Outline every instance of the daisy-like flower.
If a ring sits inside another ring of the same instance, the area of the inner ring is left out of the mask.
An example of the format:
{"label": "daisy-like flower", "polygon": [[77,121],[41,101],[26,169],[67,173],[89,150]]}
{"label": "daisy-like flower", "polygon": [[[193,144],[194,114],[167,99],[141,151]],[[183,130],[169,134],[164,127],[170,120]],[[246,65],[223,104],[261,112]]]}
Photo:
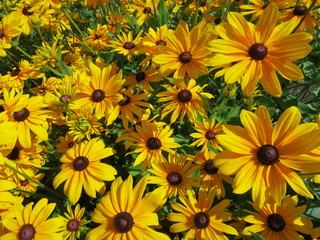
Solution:
{"label": "daisy-like flower", "polygon": [[173,209],[180,213],[168,213],[167,218],[170,221],[177,222],[170,227],[171,232],[175,233],[187,231],[183,239],[193,239],[197,240],[208,239],[227,240],[228,238],[223,234],[225,233],[233,235],[238,235],[237,230],[223,222],[232,220],[232,214],[224,211],[225,208],[230,204],[231,200],[224,200],[212,207],[215,194],[212,189],[208,192],[201,190],[199,192],[198,201],[193,190],[187,190],[187,197],[178,197],[182,203],[170,202]]}
{"label": "daisy-like flower", "polygon": [[191,144],[191,146],[198,146],[196,147],[202,146],[201,152],[205,152],[209,151],[209,146],[211,146],[220,151],[222,151],[222,149],[219,145],[216,138],[216,135],[223,134],[221,122],[217,123],[216,125],[215,120],[212,116],[210,119],[205,118],[203,119],[203,123],[198,120],[195,121],[195,125],[194,129],[198,132],[190,134],[190,136],[197,139],[196,141]]}
{"label": "daisy-like flower", "polygon": [[197,118],[197,113],[201,114],[202,116],[206,116],[204,105],[204,98],[210,99],[214,97],[210,93],[202,92],[203,88],[207,86],[205,83],[202,87],[196,85],[196,81],[193,79],[191,79],[188,84],[181,82],[178,86],[162,85],[169,91],[157,93],[157,97],[160,97],[159,102],[169,102],[162,105],[163,109],[161,113],[161,119],[164,119],[168,114],[172,112],[170,120],[171,123],[175,122],[180,115],[179,121],[182,122],[186,114],[190,121],[195,122]]}
{"label": "daisy-like flower", "polygon": [[297,6],[284,10],[281,14],[280,21],[288,21],[292,20],[295,24],[296,27],[302,19],[303,17],[304,19],[304,20],[297,30],[297,31],[302,32],[306,30],[307,31],[311,34],[314,30],[315,28],[319,28],[320,26],[320,22],[318,21],[320,17],[320,14],[316,14],[318,13],[312,11],[308,13],[309,14],[304,18],[305,17],[304,16],[308,9],[307,4],[309,3],[306,1],[302,1],[302,5]]}
{"label": "daisy-like flower", "polygon": [[157,73],[158,75],[158,70],[154,68],[145,69],[144,66],[141,70],[134,75],[132,76],[128,76],[126,79],[126,84],[129,84],[134,87],[135,86],[136,86],[144,90],[145,91],[154,91],[150,83],[153,82],[158,82],[162,80],[162,77],[160,76],[156,76]]}
{"label": "daisy-like flower", "polygon": [[108,27],[109,26],[105,25],[98,24],[96,28],[97,29],[92,29],[88,28],[89,34],[89,36],[87,36],[87,40],[90,45],[93,46],[94,50],[99,51],[106,49],[110,39],[110,37],[106,35],[106,32],[108,32]]}
{"label": "daisy-like flower", "polygon": [[292,62],[305,57],[310,52],[311,48],[308,44],[312,38],[311,34],[302,32],[291,34],[296,25],[294,21],[286,21],[277,26],[278,18],[278,9],[275,3],[271,3],[262,13],[257,25],[247,22],[242,14],[235,12],[230,12],[227,17],[228,23],[219,24],[215,29],[222,39],[216,39],[211,41],[209,49],[216,53],[211,60],[211,66],[218,67],[229,65],[216,73],[216,76],[224,75],[225,82],[229,84],[238,81],[243,76],[240,83],[244,94],[248,95],[253,91],[259,79],[265,91],[274,96],[281,96],[282,92],[281,87],[276,71],[280,73],[284,78],[294,81],[303,79],[303,74],[300,68]]}
{"label": "daisy-like flower", "polygon": [[66,240],[72,240],[79,239],[81,233],[84,229],[87,222],[85,218],[83,218],[83,216],[85,212],[85,208],[80,208],[79,204],[78,203],[73,211],[71,207],[72,206],[68,205],[67,206],[67,212],[64,213],[64,216],[60,216],[63,220],[64,222],[63,227],[63,231],[60,233],[63,235],[63,239]]}
{"label": "daisy-like flower", "polygon": [[51,111],[47,109],[44,109],[48,106],[43,102],[43,99],[39,96],[34,96],[29,98],[29,95],[20,93],[16,95],[14,90],[9,92],[4,90],[4,104],[3,106],[8,116],[10,121],[14,122],[16,130],[18,131],[18,140],[22,147],[27,148],[31,148],[31,133],[34,133],[39,139],[39,141],[43,141],[48,140],[48,124],[47,120],[51,115]]}
{"label": "daisy-like flower", "polygon": [[85,107],[84,107],[74,111],[72,115],[72,120],[67,120],[67,124],[69,127],[68,135],[73,135],[74,137],[74,141],[78,141],[78,142],[85,138],[90,139],[91,139],[91,135],[95,134],[97,135],[101,135],[101,133],[99,129],[102,125],[98,120],[96,116],[93,112],[94,110],[92,106],[87,106]]}
{"label": "daisy-like flower", "polygon": [[154,7],[156,7],[156,10],[159,2],[159,0],[144,0],[146,1],[135,0],[134,3],[129,5],[129,7],[128,12],[133,13],[136,11],[136,17],[138,18],[137,21],[138,25],[142,25],[146,20],[147,23],[147,20],[148,16],[152,16],[155,14],[155,10]]}
{"label": "daisy-like flower", "polygon": [[134,94],[134,92],[132,88],[127,89],[121,92],[123,98],[122,98],[114,108],[114,110],[106,117],[107,119],[107,125],[109,125],[116,119],[120,112],[124,128],[128,128],[129,122],[133,124],[135,119],[134,118],[134,114],[139,117],[142,117],[143,110],[139,107],[142,106],[148,108],[153,108],[151,104],[146,102],[140,101],[146,99],[151,95],[148,93]]}
{"label": "daisy-like flower", "polygon": [[98,119],[102,118],[106,114],[111,113],[114,107],[118,102],[122,100],[122,94],[118,93],[122,86],[124,82],[122,79],[122,70],[117,74],[115,70],[116,66],[115,64],[111,64],[107,66],[102,65],[103,61],[99,59],[95,65],[89,60],[89,67],[91,75],[91,80],[89,86],[78,97],[79,99],[74,103],[80,107],[87,105],[91,105],[95,110],[95,114]]}
{"label": "daisy-like flower", "polygon": [[196,181],[199,180],[199,176],[195,176],[198,166],[193,163],[192,159],[187,159],[191,157],[185,155],[179,156],[176,154],[169,153],[168,160],[159,162],[154,162],[151,168],[147,170],[156,176],[149,176],[149,184],[157,184],[161,186],[155,190],[162,196],[166,199],[176,195],[182,196],[187,195],[186,190],[192,187],[198,187],[200,183]]}
{"label": "daisy-like flower", "polygon": [[150,166],[152,162],[156,162],[165,161],[165,159],[162,155],[162,151],[171,152],[175,152],[171,149],[181,147],[179,144],[174,142],[174,138],[169,136],[171,136],[173,132],[173,129],[170,129],[170,126],[164,126],[163,124],[155,122],[141,122],[141,126],[136,125],[136,132],[132,132],[131,136],[128,137],[129,144],[137,147],[137,149],[127,154],[135,153],[139,153],[139,155],[134,162],[134,166],[135,166],[143,162],[142,171],[143,171]]}
{"label": "daisy-like flower", "polygon": [[25,207],[21,204],[16,207],[14,211],[14,217],[8,217],[3,219],[2,222],[4,226],[8,231],[8,232],[0,238],[3,240],[15,239],[24,240],[41,240],[45,239],[50,240],[63,240],[62,235],[58,232],[60,227],[63,223],[62,219],[58,218],[59,217],[47,219],[50,216],[54,209],[56,204],[52,203],[48,204],[48,199],[44,198],[35,204],[33,208],[34,203],[32,202],[26,205]]}
{"label": "daisy-like flower", "polygon": [[155,239],[168,240],[171,238],[164,234],[156,231],[150,226],[158,226],[159,224],[157,215],[155,212],[159,206],[158,204],[159,200],[157,195],[151,192],[146,196],[142,197],[146,187],[148,179],[148,175],[144,177],[133,187],[133,179],[131,175],[124,181],[119,177],[112,183],[110,191],[100,200],[95,209],[92,216],[92,221],[101,224],[96,228],[91,230],[87,235],[86,240],[98,240],[117,239],[127,240],[136,239],[151,240]]}
{"label": "daisy-like flower", "polygon": [[233,179],[230,176],[222,174],[219,170],[214,164],[215,160],[214,159],[216,155],[214,152],[210,151],[205,153],[201,152],[196,154],[194,158],[194,162],[198,164],[200,168],[200,182],[201,188],[208,190],[212,188],[215,195],[218,199],[224,198],[225,196],[225,189],[223,183],[223,181],[228,183],[232,183]]}
{"label": "daisy-like flower", "polygon": [[112,148],[106,148],[104,142],[98,138],[94,138],[89,141],[85,141],[68,150],[59,161],[62,162],[61,170],[55,177],[53,181],[53,185],[55,189],[65,181],[64,187],[64,191],[67,195],[71,203],[73,204],[77,203],[81,195],[82,187],[83,187],[87,195],[94,198],[96,197],[96,192],[103,193],[105,190],[105,185],[104,181],[110,181],[115,179],[117,172],[114,168],[107,164],[101,162],[99,161],[116,153]]}
{"label": "daisy-like flower", "polygon": [[122,36],[121,35],[117,35],[119,41],[110,41],[110,43],[109,47],[114,48],[112,51],[113,52],[117,52],[122,55],[127,56],[128,61],[131,61],[132,59],[132,55],[136,55],[138,53],[138,49],[137,45],[140,43],[141,39],[141,37],[140,37],[143,31],[140,31],[134,40],[133,37],[132,32],[129,32],[128,35],[124,32],[121,32]]}
{"label": "daisy-like flower", "polygon": [[301,115],[296,107],[290,107],[282,113],[274,128],[271,121],[268,110],[261,105],[254,113],[244,110],[240,114],[241,122],[244,128],[238,126],[228,125],[223,125],[223,130],[226,134],[217,136],[220,144],[228,150],[222,152],[217,155],[215,159],[215,165],[224,175],[236,175],[233,182],[233,192],[237,194],[241,194],[246,192],[252,188],[252,197],[254,202],[260,207],[271,198],[279,204],[286,193],[286,182],[299,194],[310,198],[314,198],[307,188],[304,182],[294,170],[306,172],[320,171],[320,160],[316,157],[309,157],[303,155],[320,145],[320,130],[317,129],[317,123],[307,123],[299,125]]}
{"label": "daisy-like flower", "polygon": [[[265,9],[270,5],[271,1],[263,2],[265,1],[257,0],[250,0],[248,1],[252,4],[248,5],[240,5],[240,9],[247,10],[243,12],[241,12],[241,14],[246,15],[253,14],[252,19],[253,20],[259,18],[264,10]],[[290,7],[294,5],[296,2],[292,0],[275,0],[271,2],[273,2],[277,5],[279,9],[285,9]]]}
{"label": "daisy-like flower", "polygon": [[312,222],[308,219],[300,216],[306,211],[306,205],[296,207],[298,200],[298,196],[286,196],[282,201],[280,205],[274,202],[268,202],[261,208],[252,203],[254,209],[258,212],[253,212],[247,211],[252,214],[244,217],[244,220],[250,224],[250,226],[248,226],[243,230],[243,234],[247,235],[251,235],[250,231],[256,233],[261,233],[261,236],[266,240],[280,240],[284,239],[297,240],[305,239],[300,236],[298,232],[306,234],[310,234],[312,227]]}
{"label": "daisy-like flower", "polygon": [[160,65],[159,71],[161,75],[167,75],[174,72],[173,77],[176,84],[180,82],[187,76],[188,78],[197,79],[199,75],[205,75],[209,72],[207,68],[211,54],[206,48],[208,43],[211,39],[209,33],[208,35],[206,31],[202,32],[202,27],[197,26],[190,31],[186,22],[180,21],[175,31],[175,36],[166,35],[166,41],[167,45],[163,46],[159,46],[159,54],[152,59],[155,63]]}
{"label": "daisy-like flower", "polygon": [[59,139],[60,143],[56,144],[56,151],[60,153],[64,153],[71,148],[73,148],[76,144],[75,138],[74,135],[68,134],[65,137],[61,136],[58,137],[58,141]]}

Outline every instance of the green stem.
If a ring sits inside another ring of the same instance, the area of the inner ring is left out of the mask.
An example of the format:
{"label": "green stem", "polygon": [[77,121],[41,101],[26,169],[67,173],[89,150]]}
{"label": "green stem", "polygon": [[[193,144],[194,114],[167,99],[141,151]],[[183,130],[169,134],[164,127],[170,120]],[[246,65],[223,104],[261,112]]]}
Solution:
{"label": "green stem", "polygon": [[298,24],[293,30],[292,33],[293,33],[299,28],[306,18],[311,10],[312,10],[317,1],[318,0],[313,0],[310,6],[307,10],[302,18]]}
{"label": "green stem", "polygon": [[32,56],[27,53],[15,43],[13,42],[12,41],[12,45],[19,51],[27,57],[33,61],[38,63],[41,64],[41,65],[49,70],[59,77],[63,77],[64,75],[61,73],[57,71],[53,68],[45,64],[38,60],[33,58]]}
{"label": "green stem", "polygon": [[8,12],[6,4],[7,0],[2,0],[2,4],[3,10],[6,16],[7,14],[8,16]]}
{"label": "green stem", "polygon": [[[21,172],[15,168],[6,163],[4,163],[4,166],[24,177],[29,181],[30,181],[36,184],[41,188],[42,188],[47,191],[51,193],[57,197],[61,199],[65,199],[65,197],[64,196],[60,194],[56,191],[50,188],[38,181]],[[9,160],[10,161],[12,162],[13,161]]]}
{"label": "green stem", "polygon": [[193,27],[195,27],[197,23],[198,19],[198,13],[200,5],[200,0],[197,0],[196,6],[196,10],[193,23]]}

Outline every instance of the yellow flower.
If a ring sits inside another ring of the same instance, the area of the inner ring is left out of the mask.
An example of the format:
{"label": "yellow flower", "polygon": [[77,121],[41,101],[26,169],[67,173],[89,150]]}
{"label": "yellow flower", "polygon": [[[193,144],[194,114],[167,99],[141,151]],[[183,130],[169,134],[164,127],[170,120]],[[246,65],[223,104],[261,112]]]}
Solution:
{"label": "yellow flower", "polygon": [[41,240],[45,239],[56,240],[63,240],[62,236],[58,231],[63,222],[60,218],[54,218],[46,219],[50,216],[54,209],[56,204],[52,203],[48,204],[48,200],[44,198],[37,202],[32,210],[33,202],[32,202],[24,206],[20,204],[15,209],[15,218],[9,217],[3,219],[3,226],[9,231],[0,239],[26,239]]}
{"label": "yellow flower", "polygon": [[112,148],[106,148],[104,142],[98,138],[94,138],[89,141],[85,141],[68,150],[59,161],[62,162],[61,171],[55,177],[53,181],[53,185],[55,189],[65,181],[64,187],[64,191],[69,198],[71,204],[77,203],[80,198],[83,187],[87,195],[94,198],[96,197],[96,192],[102,194],[105,190],[105,185],[104,181],[109,181],[114,180],[117,173],[116,169],[107,164],[101,162],[99,161],[116,153]]}
{"label": "yellow flower", "polygon": [[108,32],[108,27],[109,26],[105,25],[98,24],[96,28],[97,29],[92,29],[88,28],[89,34],[89,36],[87,36],[87,40],[90,45],[93,46],[94,50],[99,51],[106,49],[110,39],[110,37],[106,35],[106,32]]}
{"label": "yellow flower", "polygon": [[134,163],[134,167],[143,161],[142,172],[154,162],[160,162],[166,160],[162,155],[162,151],[173,152],[173,148],[181,147],[179,144],[174,142],[174,138],[169,136],[171,136],[173,132],[173,129],[170,129],[170,126],[163,126],[163,124],[155,122],[152,123],[148,122],[141,122],[141,126],[136,125],[136,132],[132,132],[131,136],[128,138],[129,144],[137,147],[137,149],[127,154],[135,153],[139,153],[139,154]]}
{"label": "yellow flower", "polygon": [[195,172],[198,170],[198,166],[194,164],[190,156],[186,155],[179,156],[176,154],[170,153],[167,160],[159,162],[153,162],[151,168],[147,170],[156,176],[149,176],[149,184],[155,184],[162,185],[155,190],[160,196],[164,196],[164,200],[173,196],[177,196],[178,193],[181,197],[187,194],[186,190],[192,187],[198,187],[200,183],[196,181],[199,180],[199,176],[194,176]]}
{"label": "yellow flower", "polygon": [[273,129],[271,120],[267,109],[261,105],[254,113],[242,109],[240,116],[241,122],[244,128],[238,126],[228,125],[223,125],[223,130],[226,134],[216,136],[222,146],[229,149],[218,154],[215,159],[215,165],[223,174],[230,175],[236,174],[233,183],[233,192],[237,194],[241,194],[246,192],[252,188],[252,197],[254,202],[260,207],[272,197],[278,204],[286,193],[286,182],[290,185],[295,192],[306,197],[313,198],[303,181],[294,170],[306,172],[320,171],[320,159],[316,157],[311,158],[303,155],[320,145],[320,130],[317,129],[317,123],[307,123],[299,125],[301,117],[297,107],[291,107],[284,111]]}
{"label": "yellow flower", "polygon": [[207,25],[200,24],[190,31],[186,22],[180,21],[173,36],[167,35],[166,40],[167,46],[159,45],[159,54],[152,59],[155,63],[160,65],[159,74],[168,75],[174,71],[173,77],[176,85],[177,84],[182,81],[187,75],[188,79],[197,79],[199,75],[205,75],[209,73],[207,68],[211,54],[206,48],[208,43],[211,38]]}
{"label": "yellow flower", "polygon": [[124,181],[119,177],[112,183],[110,191],[100,200],[95,209],[92,216],[92,221],[101,224],[96,228],[90,230],[86,238],[88,240],[98,240],[116,239],[129,240],[136,239],[151,240],[155,239],[168,240],[171,238],[164,234],[156,231],[151,227],[159,225],[157,214],[155,212],[158,207],[158,196],[152,192],[142,198],[148,180],[148,176],[143,177],[136,185],[133,189],[133,179],[131,175]]}
{"label": "yellow flower", "polygon": [[265,240],[300,239],[305,239],[300,236],[298,232],[308,234],[311,232],[312,227],[312,223],[309,219],[300,216],[306,211],[306,205],[296,207],[298,200],[298,196],[286,196],[279,204],[272,202],[267,203],[261,208],[253,204],[254,209],[258,212],[251,212],[247,211],[252,214],[244,217],[244,220],[250,224],[250,225],[243,230],[244,235],[251,235],[250,231],[256,233],[261,233],[261,235]]}
{"label": "yellow flower", "polygon": [[211,66],[218,67],[229,65],[216,73],[216,77],[223,75],[227,84],[238,81],[244,75],[241,81],[241,86],[245,95],[249,95],[253,91],[259,79],[265,91],[274,96],[281,96],[282,92],[280,83],[275,71],[278,71],[284,78],[294,81],[299,80],[303,78],[303,74],[300,68],[292,62],[305,57],[310,52],[311,48],[308,44],[312,38],[310,34],[301,32],[291,34],[296,25],[293,21],[286,21],[277,26],[278,18],[278,9],[275,3],[271,3],[263,12],[256,26],[246,20],[240,13],[230,12],[227,17],[228,23],[219,24],[215,29],[222,39],[216,39],[211,41],[209,49],[217,54],[211,60]]}
{"label": "yellow flower", "polygon": [[159,3],[159,0],[147,0],[143,1],[135,0],[133,4],[130,4],[128,9],[127,10],[128,12],[133,13],[136,11],[136,17],[138,18],[137,21],[138,25],[142,25],[145,21],[147,21],[148,16],[152,16],[155,14],[155,10],[154,7],[158,8],[157,7]]}
{"label": "yellow flower", "polygon": [[205,83],[202,87],[196,85],[196,81],[193,79],[191,79],[188,84],[181,82],[178,86],[162,85],[170,91],[160,92],[156,97],[160,97],[159,102],[169,102],[162,105],[163,109],[161,113],[161,119],[164,119],[169,113],[173,112],[170,119],[171,123],[175,122],[179,115],[180,115],[179,121],[182,122],[186,114],[190,122],[195,122],[197,118],[197,113],[201,114],[202,116],[206,116],[205,110],[204,105],[205,107],[204,100],[205,98],[210,99],[214,97],[210,93],[202,92],[203,88],[207,86]]}
{"label": "yellow flower", "polygon": [[167,218],[170,221],[177,222],[170,227],[171,232],[175,233],[187,231],[183,239],[193,239],[197,240],[208,239],[228,239],[224,234],[225,233],[233,235],[238,235],[237,230],[223,222],[232,220],[232,214],[224,211],[224,209],[230,204],[231,200],[224,200],[213,206],[214,195],[213,190],[207,192],[202,190],[199,191],[198,201],[193,190],[187,190],[187,198],[180,196],[179,198],[182,203],[170,202],[173,209],[180,213],[168,213]]}

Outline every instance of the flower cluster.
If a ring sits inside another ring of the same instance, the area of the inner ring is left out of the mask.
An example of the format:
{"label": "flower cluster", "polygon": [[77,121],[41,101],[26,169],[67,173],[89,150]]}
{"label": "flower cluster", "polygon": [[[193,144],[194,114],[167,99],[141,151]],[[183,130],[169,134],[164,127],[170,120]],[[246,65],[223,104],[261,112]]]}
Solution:
{"label": "flower cluster", "polygon": [[320,127],[319,80],[320,65],[318,61],[320,21],[319,0],[232,1],[170,0],[71,0],[12,0],[0,2],[0,240],[39,240],[164,239],[222,239],[262,239],[271,240],[320,239],[319,195],[320,169]]}

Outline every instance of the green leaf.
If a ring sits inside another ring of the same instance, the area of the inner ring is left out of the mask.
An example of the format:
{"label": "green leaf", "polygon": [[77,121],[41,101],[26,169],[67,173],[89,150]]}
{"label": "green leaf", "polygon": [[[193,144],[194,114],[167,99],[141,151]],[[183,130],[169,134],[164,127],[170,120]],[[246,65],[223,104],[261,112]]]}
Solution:
{"label": "green leaf", "polygon": [[168,18],[169,14],[167,8],[165,6],[164,0],[160,0],[158,7],[158,14],[157,16],[160,27],[161,26],[165,25],[163,24],[168,24]]}
{"label": "green leaf", "polygon": [[265,240],[262,236],[258,234],[251,231],[250,230],[251,235],[252,233],[253,239],[258,240]]}

